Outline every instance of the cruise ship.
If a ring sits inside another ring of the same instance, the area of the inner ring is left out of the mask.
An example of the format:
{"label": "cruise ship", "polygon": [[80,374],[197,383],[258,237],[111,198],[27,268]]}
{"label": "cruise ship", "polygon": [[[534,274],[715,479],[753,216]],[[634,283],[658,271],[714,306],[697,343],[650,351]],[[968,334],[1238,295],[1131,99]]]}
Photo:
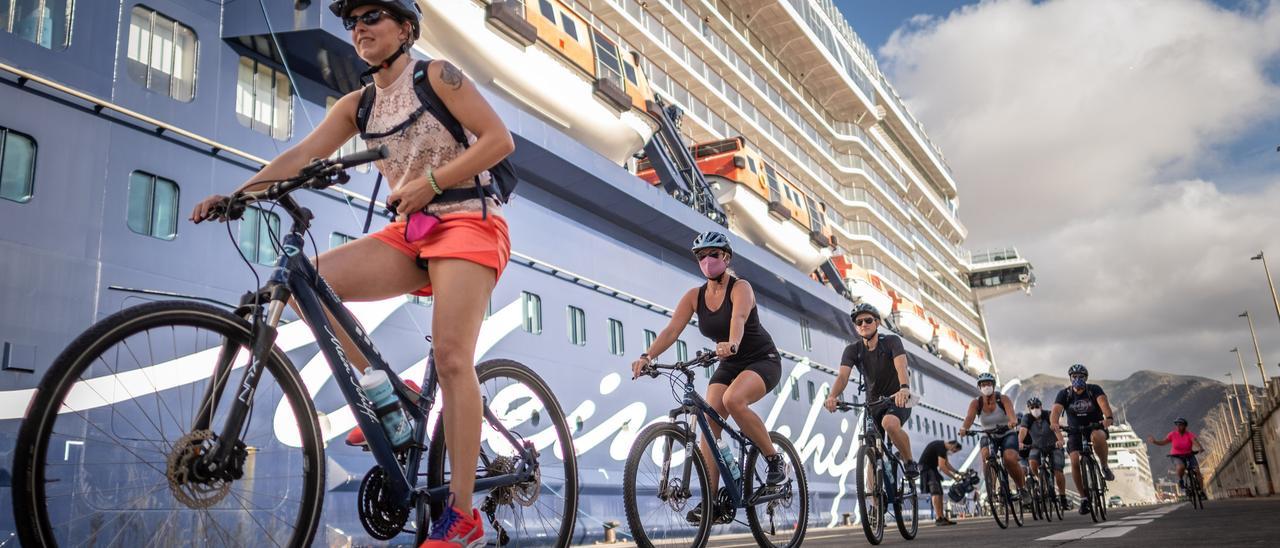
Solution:
{"label": "cruise ship", "polygon": [[[630,444],[643,425],[664,419],[675,403],[665,382],[628,380],[629,364],[665,325],[681,290],[703,283],[687,248],[695,235],[708,230],[728,230],[735,252],[733,268],[756,289],[761,319],[783,352],[784,380],[755,407],[771,428],[791,438],[803,458],[809,482],[811,528],[831,527],[856,506],[852,480],[861,422],[857,416],[826,413],[821,405],[853,333],[847,313],[855,303],[869,302],[887,314],[886,326],[907,341],[913,389],[923,396],[907,426],[916,452],[932,439],[955,437],[978,372],[999,372],[983,313],[984,299],[1032,290],[1033,265],[1012,247],[979,252],[966,250],[959,195],[963,185],[831,0],[417,0],[425,16],[414,56],[449,59],[475,81],[512,131],[521,186],[505,212],[511,228],[512,259],[493,295],[477,358],[510,358],[532,367],[550,384],[573,425],[582,489],[574,543],[592,543],[617,521],[619,537],[628,540],[619,481]],[[277,255],[267,231],[279,229],[279,216],[263,210],[229,227],[187,224],[184,217],[203,196],[230,191],[314,128],[337,98],[359,88],[362,65],[326,0],[7,0],[0,5],[0,199],[0,533],[3,539],[14,529],[9,490],[15,434],[36,386],[55,356],[93,322],[129,306],[177,297],[231,304],[268,273]],[[319,544],[372,544],[358,517],[355,492],[374,461],[341,441],[354,422],[322,364],[307,379],[324,427],[327,485]],[[351,307],[389,362],[404,371],[424,363],[431,300],[409,297]],[[312,231],[319,252],[359,237],[375,174],[358,168],[348,184],[299,198],[316,216]],[[90,514],[94,538],[117,539],[130,513],[93,498],[67,506]],[[51,450],[89,494],[112,489],[83,465],[92,453],[69,442]],[[684,360],[711,343],[688,329],[663,360]],[[159,527],[140,542],[187,545],[198,531]],[[294,365],[318,363],[316,346],[304,336],[285,349]],[[259,401],[259,413],[271,413],[277,402]],[[153,398],[181,397],[180,385]],[[1017,391],[1017,379],[1003,379],[1006,392]],[[355,138],[341,152],[364,148]]]}

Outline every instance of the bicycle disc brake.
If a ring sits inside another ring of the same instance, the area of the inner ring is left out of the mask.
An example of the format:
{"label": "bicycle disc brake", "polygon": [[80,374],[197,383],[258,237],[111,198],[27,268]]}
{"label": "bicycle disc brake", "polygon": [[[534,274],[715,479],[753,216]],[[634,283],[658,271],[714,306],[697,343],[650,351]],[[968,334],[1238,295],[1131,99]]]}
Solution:
{"label": "bicycle disc brake", "polygon": [[230,481],[222,478],[201,479],[194,472],[194,468],[203,456],[211,451],[216,437],[211,430],[198,430],[186,434],[177,440],[167,458],[166,467],[166,474],[170,490],[176,500],[189,508],[198,510],[207,509],[219,503],[229,494]]}
{"label": "bicycle disc brake", "polygon": [[395,505],[386,500],[388,493],[386,482],[386,474],[380,466],[373,466],[361,482],[357,495],[358,514],[363,527],[373,537],[380,540],[388,540],[401,533],[409,516],[409,508]]}

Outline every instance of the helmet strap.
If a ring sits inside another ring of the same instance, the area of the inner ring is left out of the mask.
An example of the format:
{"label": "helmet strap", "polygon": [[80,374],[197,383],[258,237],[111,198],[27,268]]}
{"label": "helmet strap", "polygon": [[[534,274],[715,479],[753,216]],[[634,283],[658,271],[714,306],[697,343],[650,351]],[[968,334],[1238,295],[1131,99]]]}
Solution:
{"label": "helmet strap", "polygon": [[393,54],[379,64],[371,66],[360,74],[360,79],[362,82],[376,73],[391,66],[399,57],[408,51],[409,47],[409,42],[404,42]]}

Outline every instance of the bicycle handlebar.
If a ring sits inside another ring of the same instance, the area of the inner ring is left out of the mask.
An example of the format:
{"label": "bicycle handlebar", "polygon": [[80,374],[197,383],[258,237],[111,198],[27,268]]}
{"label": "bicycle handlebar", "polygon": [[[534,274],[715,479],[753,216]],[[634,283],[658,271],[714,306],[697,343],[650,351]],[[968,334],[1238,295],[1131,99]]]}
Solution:
{"label": "bicycle handlebar", "polygon": [[858,408],[865,408],[874,407],[885,403],[891,401],[892,397],[883,397],[873,402],[861,403],[837,400],[836,405],[836,409],[842,411],[849,411]]}
{"label": "bicycle handlebar", "polygon": [[[273,182],[263,190],[235,193],[210,211],[209,218],[219,217],[229,220],[239,219],[247,206],[260,201],[283,201],[288,199],[288,195],[299,188],[323,189],[333,185],[347,182],[346,169],[384,159],[390,154],[386,144],[376,148],[333,159],[317,159],[303,168],[297,176]],[[290,201],[281,203],[292,213],[297,206]]]}
{"label": "bicycle handlebar", "polygon": [[659,375],[660,370],[669,370],[686,372],[693,367],[709,367],[720,359],[714,352],[705,352],[699,351],[694,359],[683,362],[677,362],[670,365],[666,365],[655,363],[651,363],[643,368],[640,373],[655,378]]}

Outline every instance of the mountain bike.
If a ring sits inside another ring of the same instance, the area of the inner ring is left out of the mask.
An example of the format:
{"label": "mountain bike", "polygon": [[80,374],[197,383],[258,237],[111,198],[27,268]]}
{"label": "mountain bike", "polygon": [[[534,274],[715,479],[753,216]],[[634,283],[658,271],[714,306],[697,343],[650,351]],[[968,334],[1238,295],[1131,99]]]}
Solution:
{"label": "mountain bike", "polygon": [[[918,531],[918,495],[913,479],[906,477],[905,466],[893,445],[875,422],[875,411],[891,402],[891,398],[882,398],[876,401],[863,404],[839,401],[835,404],[838,410],[847,411],[859,408],[864,409],[862,443],[857,456],[857,466],[855,471],[859,514],[865,536],[871,544],[878,545],[883,539],[885,515],[891,508],[900,533],[906,540],[914,539]],[[859,392],[865,391],[865,385],[859,382]]]}
{"label": "mountain bike", "polygon": [[1057,448],[1039,450],[1041,456],[1037,474],[1029,479],[1035,479],[1041,502],[1043,512],[1048,521],[1052,521],[1055,515],[1057,520],[1062,520],[1064,509],[1060,502],[1060,494],[1056,492],[1056,486],[1054,461]]}
{"label": "mountain bike", "polygon": [[1067,430],[1072,433],[1078,432],[1081,437],[1080,462],[1081,478],[1085,492],[1081,494],[1082,504],[1087,500],[1090,504],[1091,517],[1094,522],[1106,521],[1106,482],[1102,474],[1100,466],[1096,459],[1091,438],[1092,431],[1104,429],[1101,423],[1094,423],[1078,427],[1068,426]]}
{"label": "mountain bike", "polygon": [[984,464],[984,481],[987,501],[993,517],[999,527],[1003,529],[1007,528],[1011,518],[1019,527],[1023,526],[1024,507],[1021,501],[1015,501],[1010,488],[1010,476],[1004,464],[1002,437],[1013,433],[1006,426],[972,432],[968,435],[980,434],[987,437],[988,445],[988,457]]}
{"label": "mountain bike", "polygon": [[1051,519],[1048,515],[1046,502],[1043,498],[1043,490],[1037,475],[1027,474],[1025,483],[1027,495],[1022,501],[1024,506],[1029,505],[1032,511],[1033,520],[1037,521],[1043,519],[1047,521]]}
{"label": "mountain bike", "polygon": [[[664,545],[701,547],[707,544],[712,524],[733,524],[738,508],[745,511],[748,526],[758,546],[797,547],[804,541],[808,522],[808,491],[804,468],[798,452],[786,437],[776,432],[768,433],[776,451],[784,457],[788,480],[780,485],[767,485],[767,463],[753,441],[731,426],[696,392],[694,368],[713,366],[719,359],[708,351],[687,362],[669,365],[651,364],[640,372],[654,378],[664,374],[671,382],[673,396],[682,404],[669,412],[669,420],[650,425],[639,433],[626,460],[623,482],[625,514],[635,543],[644,547]],[[713,497],[698,438],[699,431],[708,441],[724,485]],[[746,458],[730,462],[716,448],[709,421],[714,421],[730,439],[730,446]]]}
{"label": "mountain bike", "polygon": [[[1203,501],[1206,496],[1204,491],[1202,479],[1198,465],[1193,459],[1180,455],[1176,455],[1170,454],[1169,457],[1183,460],[1186,467],[1184,479],[1186,495],[1190,501],[1193,508],[1203,509]],[[1200,451],[1193,451],[1192,455],[1200,454]]]}
{"label": "mountain bike", "polygon": [[[246,295],[234,312],[193,300],[158,301],[126,308],[92,325],[57,357],[39,384],[19,431],[14,459],[13,497],[19,543],[32,547],[89,543],[109,545],[308,546],[326,541],[316,536],[326,485],[325,435],[308,387],[324,382],[323,370],[296,370],[281,346],[296,348],[311,343],[301,325],[281,324],[287,303],[294,299],[328,369],[337,389],[317,393],[328,403],[344,402],[355,418],[347,421],[345,411],[324,417],[324,425],[360,426],[376,464],[364,477],[357,492],[359,518],[370,536],[384,541],[407,531],[420,544],[451,495],[443,423],[436,419],[433,436],[427,436],[438,386],[434,358],[429,352],[420,394],[410,389],[388,365],[360,325],[318,273],[303,244],[313,216],[289,195],[300,189],[318,190],[347,181],[345,169],[385,157],[385,147],[332,160],[314,160],[295,177],[274,182],[264,190],[234,194],[214,214],[229,221],[241,218],[252,204],[273,202],[290,216],[293,224],[281,240],[269,233],[279,252],[269,283]],[[482,442],[474,493],[491,526],[489,542],[500,545],[512,542],[566,546],[574,529],[578,492],[576,456],[565,415],[546,383],[527,367],[511,360],[487,360],[476,367],[484,398]],[[332,315],[373,369],[387,373],[397,402],[412,424],[408,442],[394,447],[379,411],[362,388],[326,314]]]}

